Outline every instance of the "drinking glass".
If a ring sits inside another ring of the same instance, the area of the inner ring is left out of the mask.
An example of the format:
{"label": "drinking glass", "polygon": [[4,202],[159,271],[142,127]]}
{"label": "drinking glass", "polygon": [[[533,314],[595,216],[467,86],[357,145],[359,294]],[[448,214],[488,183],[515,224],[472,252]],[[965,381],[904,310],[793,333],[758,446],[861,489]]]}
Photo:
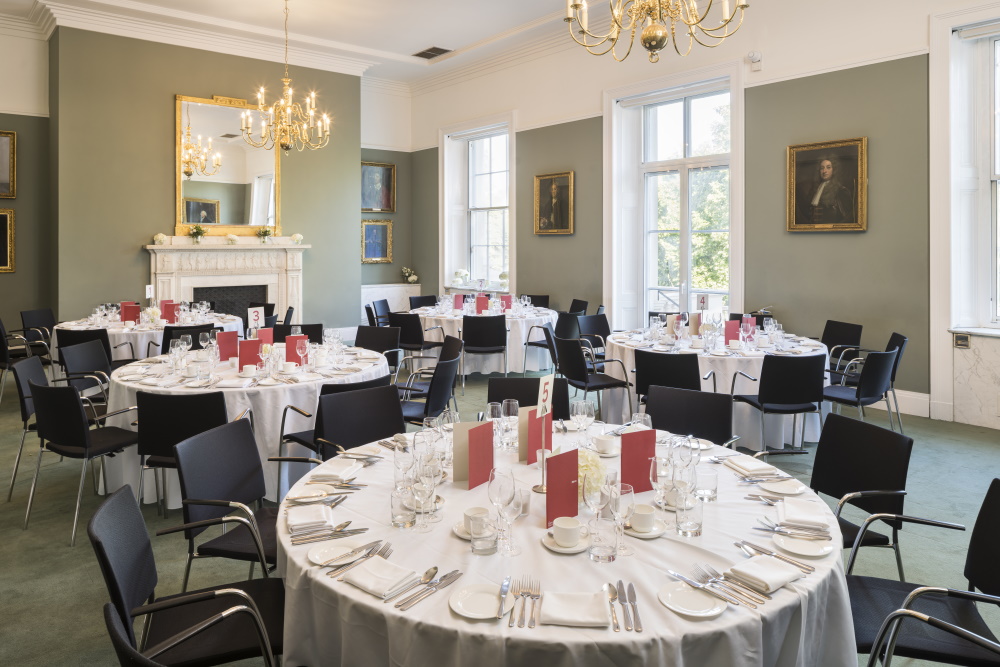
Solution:
{"label": "drinking glass", "polygon": [[300,361],[300,366],[305,366],[306,362],[309,345],[308,340],[298,340],[296,346],[296,350],[295,350],[299,357]]}
{"label": "drinking glass", "polygon": [[591,538],[591,544],[588,550],[589,557],[592,561],[600,563],[609,563],[615,561],[617,556],[617,528],[614,521],[607,519],[595,518],[588,525]]}
{"label": "drinking glass", "polygon": [[502,404],[501,411],[503,422],[502,426],[504,447],[507,449],[517,449],[518,437],[519,415],[519,402],[515,399],[505,399]]}
{"label": "drinking glass", "polygon": [[601,513],[608,503],[610,499],[605,492],[606,480],[603,474],[598,473],[596,474],[586,474],[584,478],[583,487],[583,497],[586,505],[594,514],[595,518],[599,518]]}
{"label": "drinking glass", "polygon": [[[432,441],[425,441],[429,448],[419,460],[419,464],[421,473],[419,479],[426,477],[433,479],[435,490],[442,480],[442,468],[440,459],[437,452],[434,448]],[[437,512],[435,504],[432,499],[430,507],[424,507],[424,514],[426,523],[438,523],[442,521],[441,513]]]}
{"label": "drinking glass", "polygon": [[503,435],[502,431],[503,423],[502,403],[498,402],[489,402],[487,407],[485,419],[493,423],[493,442],[495,448],[502,448],[503,444]]}
{"label": "drinking glass", "polygon": [[290,331],[290,335],[301,335],[302,331],[301,326],[297,325],[292,325]]}
{"label": "drinking glass", "polygon": [[676,530],[679,535],[685,537],[693,537],[700,536],[702,532],[703,522],[703,503],[702,499],[693,494],[683,494],[680,498],[676,515]]}
{"label": "drinking glass", "polygon": [[491,555],[496,553],[498,544],[498,529],[489,519],[486,515],[473,517],[470,523],[470,538],[472,553],[476,555]]}
{"label": "drinking glass", "polygon": [[672,485],[672,464],[668,457],[655,456],[650,463],[650,480],[655,493],[654,505],[664,509],[666,502],[666,495]]}
{"label": "drinking glass", "polygon": [[578,438],[585,441],[586,430],[588,426],[594,422],[595,416],[595,411],[594,402],[587,400],[578,400],[571,403],[570,410],[570,417],[575,426],[578,433]]}
{"label": "drinking glass", "polygon": [[420,465],[411,488],[417,503],[417,521],[416,532],[424,533],[430,532],[431,528],[427,520],[427,502],[434,502],[437,479],[437,474],[432,466]]}
{"label": "drinking glass", "polygon": [[199,332],[199,343],[202,349],[207,348],[211,340],[210,332],[206,331]]}
{"label": "drinking glass", "polygon": [[183,345],[185,355],[191,349],[193,342],[192,336],[189,334],[182,334],[179,338]]}
{"label": "drinking glass", "polygon": [[634,510],[634,489],[630,484],[617,483],[608,485],[609,502],[608,506],[616,523],[618,534],[618,542],[617,555],[622,556],[634,555],[634,550],[624,542],[624,525],[631,516]]}
{"label": "drinking glass", "polygon": [[696,473],[695,495],[701,498],[706,502],[712,502],[717,500],[718,486],[718,474],[716,470],[708,469],[698,469]]}
{"label": "drinking glass", "polygon": [[510,557],[516,556],[520,554],[521,550],[514,540],[513,527],[513,522],[520,516],[522,509],[522,503],[521,494],[515,489],[510,502],[501,508],[501,514],[505,523],[505,535],[501,545],[501,554]]}
{"label": "drinking glass", "polygon": [[635,425],[642,426],[648,429],[652,429],[652,421],[651,416],[645,413],[633,413],[631,417],[631,422]]}
{"label": "drinking glass", "polygon": [[493,468],[491,471],[488,484],[488,496],[491,503],[497,511],[498,518],[502,527],[504,518],[502,508],[509,504],[513,500],[515,487],[513,477],[510,471],[505,469]]}

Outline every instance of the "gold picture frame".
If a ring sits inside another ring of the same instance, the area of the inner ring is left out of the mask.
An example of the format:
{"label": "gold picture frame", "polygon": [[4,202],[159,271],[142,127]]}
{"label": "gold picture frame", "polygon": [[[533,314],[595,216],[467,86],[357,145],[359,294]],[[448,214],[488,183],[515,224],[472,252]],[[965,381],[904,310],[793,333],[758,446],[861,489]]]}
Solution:
{"label": "gold picture frame", "polygon": [[214,225],[219,223],[220,217],[220,200],[203,199],[188,197],[183,198],[184,204],[184,218],[185,224],[209,224]]}
{"label": "gold picture frame", "polygon": [[362,161],[361,165],[362,187],[361,192],[362,212],[385,213],[396,213],[396,165],[387,163],[367,162]]}
{"label": "gold picture frame", "polygon": [[15,272],[15,234],[14,209],[0,209],[0,224],[6,242],[2,247],[4,251],[0,255],[0,273],[11,273]]}
{"label": "gold picture frame", "polygon": [[362,220],[361,239],[361,260],[363,264],[393,263],[392,220]]}
{"label": "gold picture frame", "polygon": [[562,235],[574,233],[574,171],[562,172],[534,176],[534,234],[539,235],[553,234]]}
{"label": "gold picture frame", "polygon": [[0,199],[12,199],[16,198],[16,132],[12,131],[0,131],[0,165],[6,165],[6,169],[0,167]]}
{"label": "gold picture frame", "polygon": [[867,231],[867,137],[787,146],[787,163],[786,230],[792,232]]}

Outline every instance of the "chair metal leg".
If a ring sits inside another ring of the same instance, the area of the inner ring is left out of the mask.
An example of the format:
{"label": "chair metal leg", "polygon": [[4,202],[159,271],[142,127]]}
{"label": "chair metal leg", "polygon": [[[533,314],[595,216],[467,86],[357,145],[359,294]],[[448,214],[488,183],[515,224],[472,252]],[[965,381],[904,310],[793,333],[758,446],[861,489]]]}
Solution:
{"label": "chair metal leg", "polygon": [[900,582],[905,581],[905,578],[898,537],[898,529],[893,528],[893,548],[895,555]]}
{"label": "chair metal leg", "polygon": [[186,592],[188,585],[193,558],[193,554],[189,551],[187,558],[182,585],[181,593]]}
{"label": "chair metal leg", "polygon": [[505,347],[503,352],[504,362],[504,377],[508,377],[508,360],[507,351]]}
{"label": "chair metal leg", "polygon": [[863,422],[865,421],[864,414],[862,407],[859,405],[858,407],[857,405],[858,415],[859,419]]}
{"label": "chair metal leg", "polygon": [[[895,389],[892,385],[891,390],[895,407],[896,420],[897,420],[899,427],[899,433],[904,434],[899,407],[898,400]],[[886,401],[888,406],[888,399],[887,401]]]}
{"label": "chair metal leg", "polygon": [[[800,449],[804,449],[805,439],[806,421],[807,415],[803,413],[803,417],[800,428],[801,429],[800,440]],[[821,408],[820,413],[821,415]]]}
{"label": "chair metal leg", "polygon": [[[792,441],[792,448],[794,449],[796,448],[795,444],[795,440],[796,436],[798,423],[797,421],[798,417],[798,413],[793,413],[793,418]],[[783,441],[783,435],[782,438]]]}
{"label": "chair metal leg", "polygon": [[251,562],[250,565],[249,569],[248,580],[252,580],[254,572],[255,562]]}
{"label": "chair metal leg", "polygon": [[10,371],[6,369],[0,369],[0,406],[2,403],[3,395],[6,383],[7,377],[9,375]]}
{"label": "chair metal leg", "polygon": [[523,353],[522,377],[526,377],[526,367],[528,347],[527,341],[524,346]]}
{"label": "chair metal leg", "polygon": [[20,460],[22,455],[25,439],[28,430],[26,427],[22,432],[21,440],[12,471],[12,475],[8,492],[7,502],[10,502]]}
{"label": "chair metal leg", "polygon": [[764,423],[764,419],[765,415],[763,411],[759,412],[760,417],[759,421],[760,443],[762,448],[761,451],[766,451],[767,449],[765,438]]}
{"label": "chair metal leg", "polygon": [[162,516],[167,519],[168,511],[166,500],[166,491],[167,487],[166,482],[166,468],[159,468],[160,478],[160,484],[158,498],[158,502],[161,504]]}
{"label": "chair metal leg", "polygon": [[465,356],[465,352],[463,351],[460,358],[460,366],[459,371],[462,376],[462,395],[465,396],[466,377],[464,367]]}
{"label": "chair metal leg", "polygon": [[75,539],[82,498],[82,492],[84,487],[87,469],[90,459],[84,459],[81,471],[81,474],[72,529],[70,547],[75,546]]}
{"label": "chair metal leg", "polygon": [[99,491],[99,487],[97,470],[98,466],[96,464],[90,466],[91,470],[92,481],[94,490],[94,495],[98,495]]}
{"label": "chair metal leg", "polygon": [[29,522],[32,505],[40,470],[41,458],[44,449],[43,444],[41,441],[40,444],[38,454],[38,459],[36,463],[36,469],[31,487],[30,489],[24,525],[23,529],[27,529]]}

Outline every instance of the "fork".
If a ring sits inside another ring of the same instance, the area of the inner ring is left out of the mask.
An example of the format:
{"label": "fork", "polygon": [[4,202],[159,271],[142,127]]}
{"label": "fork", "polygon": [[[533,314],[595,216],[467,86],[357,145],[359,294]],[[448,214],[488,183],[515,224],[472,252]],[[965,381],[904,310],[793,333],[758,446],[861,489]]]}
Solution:
{"label": "fork", "polygon": [[530,594],[532,601],[532,605],[531,618],[528,625],[530,629],[536,627],[538,603],[541,595],[540,590],[540,580],[535,580],[531,589]]}
{"label": "fork", "polygon": [[734,577],[729,576],[716,570],[709,564],[704,564],[703,569],[715,578],[719,578],[724,580],[730,584],[747,591],[765,600],[772,600],[771,596],[751,588]]}
{"label": "fork", "polygon": [[517,598],[521,595],[524,588],[523,579],[516,579],[512,585],[512,593],[515,598],[515,601],[512,607],[510,614],[508,626],[510,628],[514,627],[515,622],[515,618]]}
{"label": "fork", "polygon": [[730,593],[738,597],[741,601],[748,602],[752,604],[764,604],[766,601],[755,593],[749,593],[723,580],[722,577],[711,574],[705,567],[696,564],[694,567],[695,579],[705,584],[718,586]]}
{"label": "fork", "polygon": [[528,578],[521,590],[520,594],[522,598],[521,611],[517,624],[519,628],[523,628],[525,624],[525,615],[527,604],[527,598],[531,595],[531,591],[535,588],[537,584],[532,578]]}
{"label": "fork", "polygon": [[696,564],[692,574],[692,578],[699,583],[709,588],[726,593],[735,598],[742,604],[756,610],[756,605],[752,599],[726,586],[714,581],[711,576],[698,566]]}
{"label": "fork", "polygon": [[338,570],[328,573],[329,576],[334,577],[338,577],[338,581],[342,581],[344,580],[343,576],[338,576],[344,574],[351,569],[368,560],[376,556],[380,556],[383,558],[387,558],[392,552],[391,543],[387,542],[375,552],[365,556],[350,564]]}

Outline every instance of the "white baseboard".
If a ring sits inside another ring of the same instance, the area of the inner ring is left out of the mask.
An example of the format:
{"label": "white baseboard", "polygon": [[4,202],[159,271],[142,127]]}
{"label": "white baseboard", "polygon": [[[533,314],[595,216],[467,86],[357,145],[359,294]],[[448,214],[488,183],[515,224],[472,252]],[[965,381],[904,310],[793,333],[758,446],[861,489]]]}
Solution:
{"label": "white baseboard", "polygon": [[[899,409],[902,414],[924,417],[930,417],[930,395],[925,393],[914,392],[903,390],[895,390],[899,404]],[[869,407],[876,409],[886,410],[885,401],[881,401]]]}

